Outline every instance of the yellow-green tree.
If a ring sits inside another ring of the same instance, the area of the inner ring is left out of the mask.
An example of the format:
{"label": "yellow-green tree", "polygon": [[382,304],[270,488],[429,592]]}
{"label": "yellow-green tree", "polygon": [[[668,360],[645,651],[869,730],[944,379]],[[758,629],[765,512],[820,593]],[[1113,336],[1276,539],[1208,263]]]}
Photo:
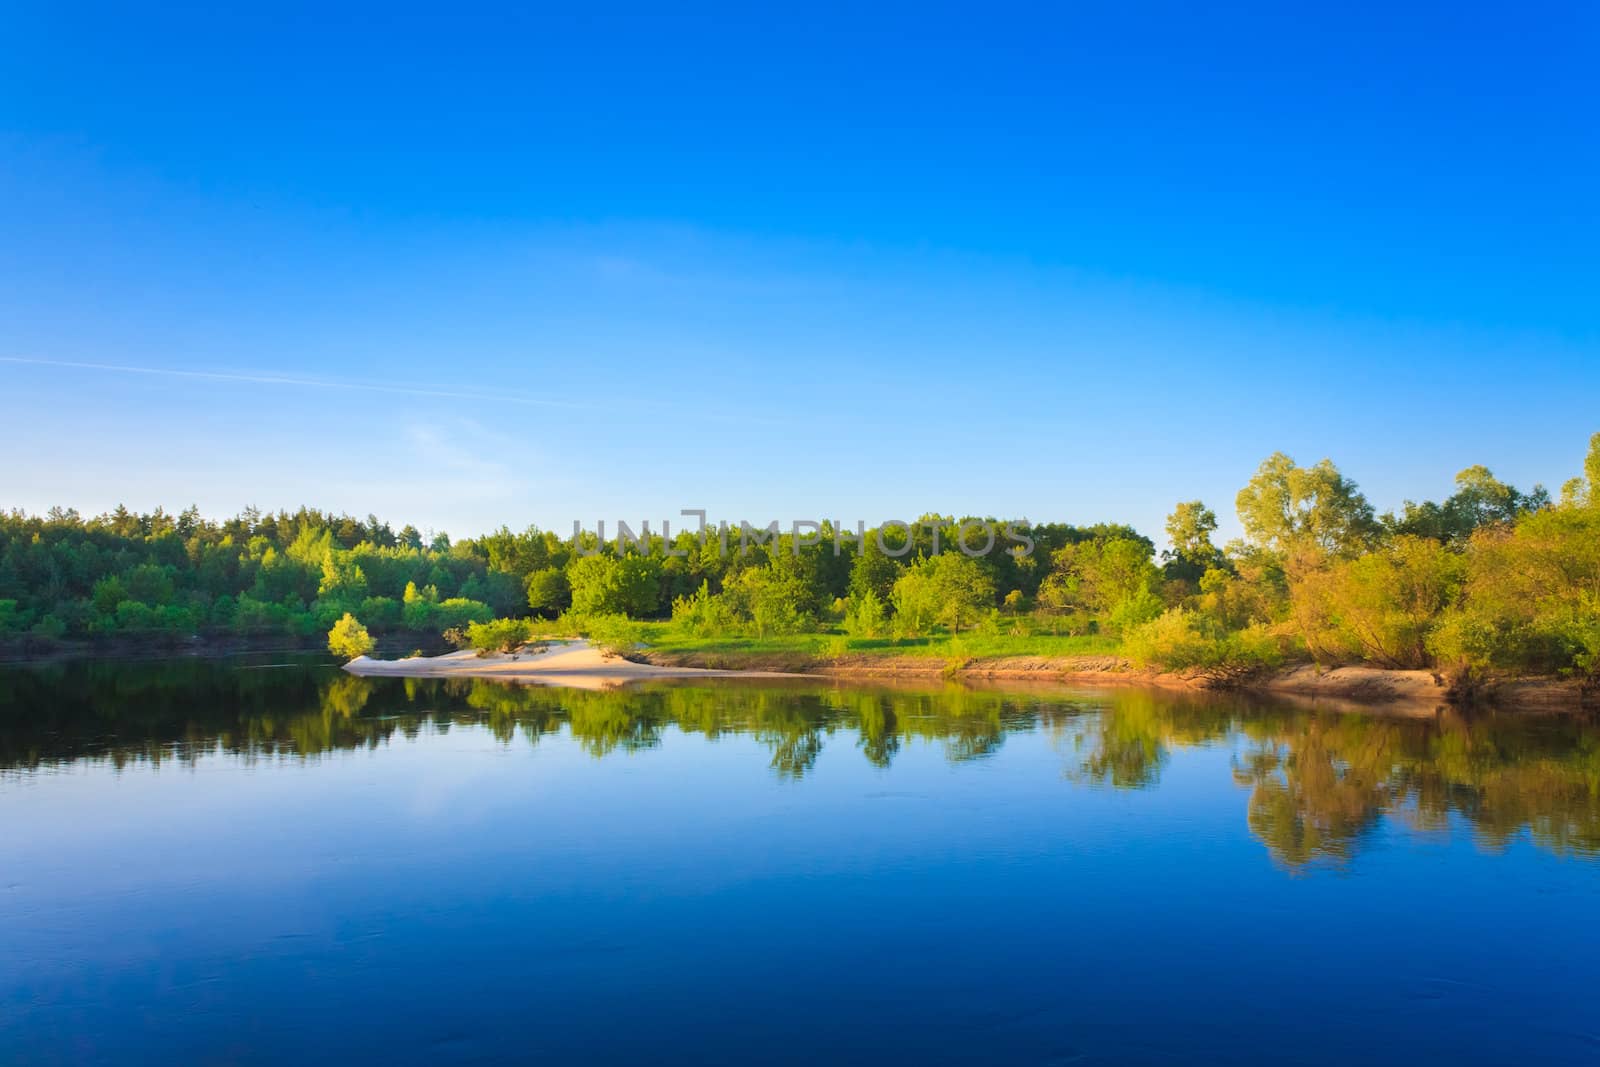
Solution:
{"label": "yellow-green tree", "polygon": [[328,634],[328,647],[331,652],[349,659],[353,659],[366,655],[373,647],[373,641],[367,630],[354,615],[347,612],[333,625]]}

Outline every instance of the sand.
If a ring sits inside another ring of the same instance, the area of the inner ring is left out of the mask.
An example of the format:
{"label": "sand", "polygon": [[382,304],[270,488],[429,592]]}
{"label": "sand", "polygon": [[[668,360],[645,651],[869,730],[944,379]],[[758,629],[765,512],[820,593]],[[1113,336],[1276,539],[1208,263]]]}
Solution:
{"label": "sand", "polygon": [[[729,657],[642,652],[652,663],[606,656],[583,640],[556,642],[542,651],[480,656],[471,651],[399,660],[354,659],[344,669],[365,676],[484,678],[515,682],[602,690],[641,681],[727,678],[829,681],[836,684],[853,679],[875,685],[891,680],[922,685],[1027,682],[1071,688],[1125,686],[1211,690],[1215,683],[1201,676],[1136,669],[1117,657],[1007,657],[974,661],[951,673],[940,659],[911,657],[861,658],[855,661],[828,661],[782,654],[733,657],[749,667],[730,670]],[[1339,710],[1366,710],[1382,707],[1418,714],[1431,714],[1453,701],[1441,678],[1428,671],[1404,671],[1362,667],[1322,669],[1302,664],[1241,681],[1236,689]],[[1477,699],[1500,707],[1531,710],[1573,710],[1583,705],[1577,682],[1559,679],[1525,679],[1502,684]]]}
{"label": "sand", "polygon": [[784,672],[710,669],[642,663],[602,654],[585,640],[552,643],[541,652],[495,653],[484,657],[470,650],[433,657],[416,657],[398,660],[377,660],[362,656],[347,663],[343,669],[359,676],[432,677],[478,677],[498,680],[588,689],[605,689],[640,681],[734,677],[792,677]]}

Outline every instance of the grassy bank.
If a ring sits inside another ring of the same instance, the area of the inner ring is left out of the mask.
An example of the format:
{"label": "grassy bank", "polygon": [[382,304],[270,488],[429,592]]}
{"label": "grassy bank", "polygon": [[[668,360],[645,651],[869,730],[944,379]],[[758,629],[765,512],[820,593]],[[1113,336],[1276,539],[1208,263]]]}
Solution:
{"label": "grassy bank", "polygon": [[919,660],[931,665],[967,664],[976,661],[1021,657],[1067,660],[1080,657],[1120,657],[1121,645],[1115,638],[1099,635],[1063,636],[1042,634],[1028,635],[942,634],[900,638],[869,638],[830,633],[809,633],[760,637],[741,636],[689,637],[667,624],[646,624],[641,627],[640,639],[653,657],[702,660],[708,665],[735,667],[761,662],[789,660],[825,667],[843,662],[860,664],[889,663],[899,660]]}

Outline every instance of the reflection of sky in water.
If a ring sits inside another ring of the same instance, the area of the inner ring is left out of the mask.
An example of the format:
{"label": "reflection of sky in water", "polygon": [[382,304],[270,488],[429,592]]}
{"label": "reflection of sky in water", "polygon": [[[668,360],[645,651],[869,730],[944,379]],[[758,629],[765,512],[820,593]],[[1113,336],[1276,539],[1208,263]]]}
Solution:
{"label": "reflection of sky in water", "polygon": [[[552,1060],[1037,1062],[1190,1059],[1197,1048],[1256,1062],[1579,1060],[1596,1049],[1591,997],[1600,867],[1518,836],[1486,849],[1459,812],[1428,832],[1393,812],[1365,817],[1344,862],[1286,863],[1251,824],[1252,784],[1237,777],[1254,740],[1232,727],[1212,737],[1154,697],[1126,709],[1129,721],[1163,722],[1157,772],[1124,789],[1087,770],[1122,698],[1104,696],[1101,707],[1012,729],[980,759],[952,760],[948,741],[908,733],[885,768],[865,757],[859,730],[837,721],[814,732],[822,749],[798,777],[773,768],[785,739],[724,729],[714,740],[666,722],[652,747],[601,757],[559,721],[535,742],[466,723],[309,759],[212,754],[158,765],[74,761],[0,777],[0,1035],[27,1060],[356,1057],[418,1062],[518,1055]],[[1277,735],[1304,746],[1305,724],[1294,718]],[[725,689],[716,700],[735,711],[743,697]]]}

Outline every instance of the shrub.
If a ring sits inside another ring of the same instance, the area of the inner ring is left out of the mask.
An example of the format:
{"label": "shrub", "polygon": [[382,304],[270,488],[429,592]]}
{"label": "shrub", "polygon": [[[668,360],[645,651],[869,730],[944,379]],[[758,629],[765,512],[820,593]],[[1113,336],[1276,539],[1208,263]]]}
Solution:
{"label": "shrub", "polygon": [[621,614],[597,614],[574,619],[583,635],[606,657],[627,657],[639,644],[644,629],[640,624]]}
{"label": "shrub", "polygon": [[691,636],[708,637],[729,633],[735,629],[737,621],[731,608],[723,598],[709,593],[709,583],[703,581],[695,593],[689,596],[675,598],[672,607],[672,622],[676,628]]}
{"label": "shrub", "polygon": [[843,623],[846,633],[854,637],[874,639],[882,635],[887,627],[887,610],[883,601],[870,588],[847,600]]}
{"label": "shrub", "polygon": [[373,642],[366,628],[351,614],[347,612],[333,625],[328,634],[328,647],[331,652],[349,659],[354,659],[365,655],[373,649]]}
{"label": "shrub", "polygon": [[1107,619],[1108,626],[1115,632],[1121,632],[1154,620],[1162,614],[1165,606],[1160,597],[1147,588],[1142,587],[1134,593],[1120,600],[1112,609]]}
{"label": "shrub", "polygon": [[467,598],[458,597],[448,599],[435,606],[433,617],[437,623],[447,628],[467,626],[474,622],[485,622],[495,618],[495,612],[485,603]]}
{"label": "shrub", "polygon": [[1428,638],[1450,606],[1459,598],[1466,576],[1466,560],[1439,542],[1403,535],[1387,545],[1352,560],[1340,560],[1298,576],[1291,586],[1300,610],[1297,617],[1310,647],[1333,659],[1356,658],[1388,668],[1421,668],[1431,665]]}
{"label": "shrub", "polygon": [[816,620],[806,607],[807,595],[803,583],[795,576],[784,573],[770,566],[747,568],[729,580],[722,595],[743,622],[747,622],[757,637],[805,632],[812,628]]}
{"label": "shrub", "polygon": [[476,650],[481,657],[494,652],[513,652],[528,641],[532,633],[532,623],[521,619],[496,619],[488,621],[471,623],[467,629],[467,640],[469,645]]}
{"label": "shrub", "polygon": [[1238,681],[1283,661],[1282,645],[1276,634],[1264,625],[1253,625],[1241,631],[1225,632],[1205,617],[1181,608],[1173,608],[1153,620],[1128,629],[1123,638],[1124,650],[1139,665],[1161,667],[1172,671],[1192,670],[1218,684]]}

